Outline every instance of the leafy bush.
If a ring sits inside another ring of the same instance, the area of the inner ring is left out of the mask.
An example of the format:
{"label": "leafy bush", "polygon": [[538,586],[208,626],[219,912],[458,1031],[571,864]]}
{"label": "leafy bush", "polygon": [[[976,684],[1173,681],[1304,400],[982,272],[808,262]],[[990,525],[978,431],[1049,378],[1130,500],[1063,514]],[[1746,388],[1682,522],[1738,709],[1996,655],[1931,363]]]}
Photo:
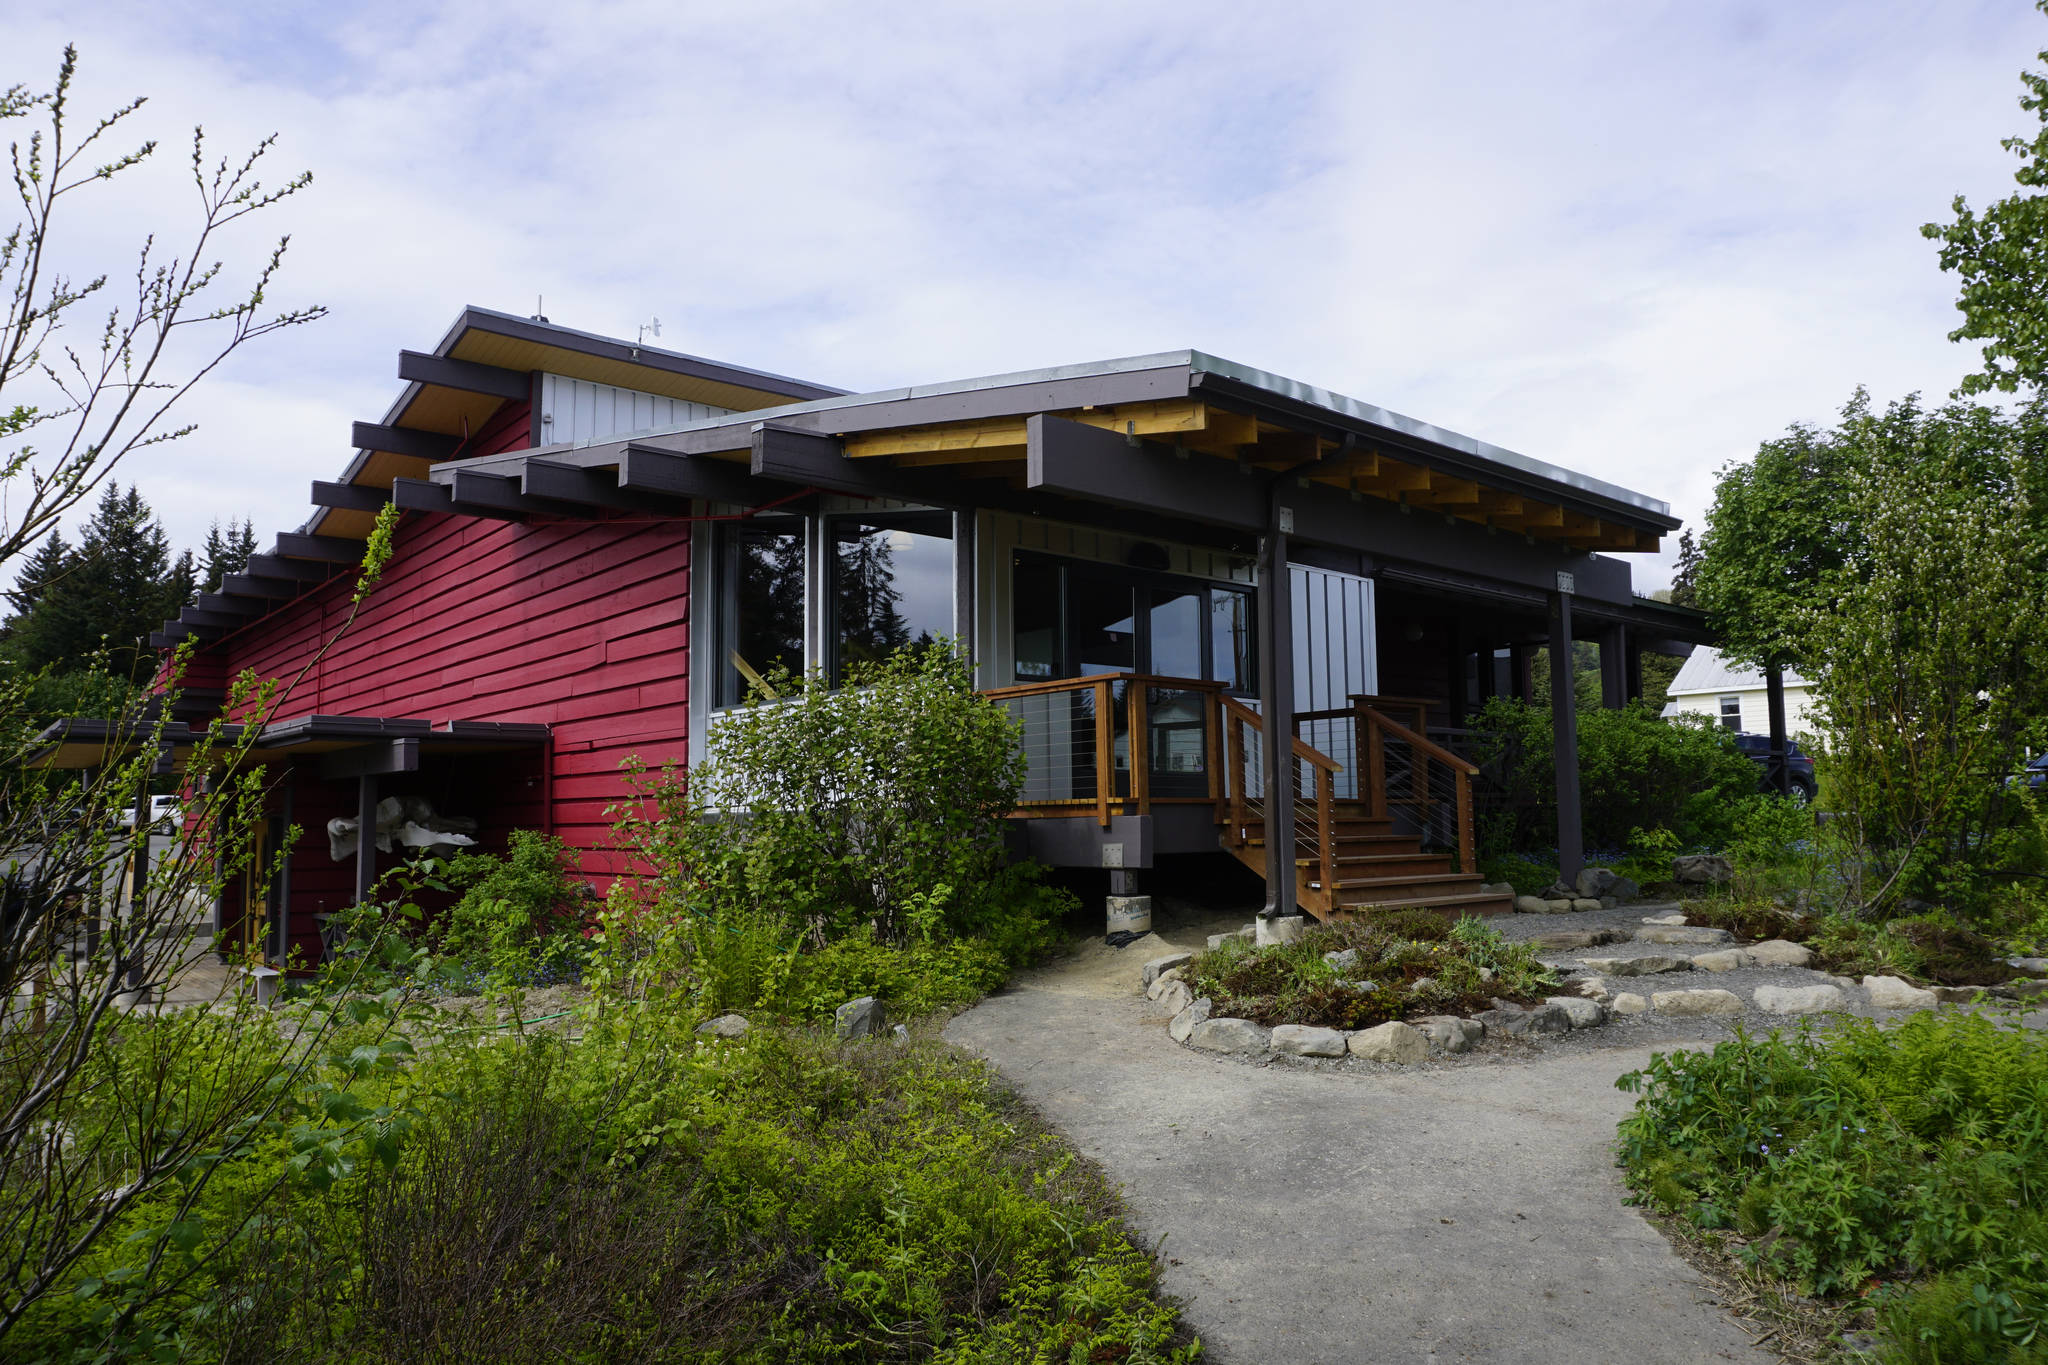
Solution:
{"label": "leafy bush", "polygon": [[438,921],[437,948],[452,966],[481,973],[494,987],[574,977],[587,954],[585,931],[597,907],[596,897],[576,873],[576,858],[558,839],[528,829],[512,830],[504,856],[460,851],[446,861],[440,879],[462,895]]}
{"label": "leafy bush", "polygon": [[[985,964],[1026,962],[1052,944],[1055,921],[1075,904],[1070,894],[1041,883],[1037,866],[1008,862],[1001,827],[1019,794],[1023,761],[1014,720],[975,690],[966,660],[948,648],[928,648],[851,666],[845,687],[777,674],[768,681],[782,696],[729,712],[708,738],[708,756],[687,774],[642,774],[640,802],[619,820],[620,841],[654,874],[642,882],[617,884],[602,929],[605,978],[663,991],[685,990],[705,1009],[765,1008],[815,1018],[824,992],[842,982],[875,982],[904,1008],[966,1002],[970,980],[983,992],[1001,981]],[[853,942],[823,963],[804,958]]]}
{"label": "leafy bush", "polygon": [[1510,883],[1518,895],[1538,895],[1558,880],[1559,868],[1554,858],[1547,861],[1523,853],[1503,852],[1484,857],[1480,860],[1480,874],[1486,881]]}
{"label": "leafy bush", "polygon": [[[1732,836],[1741,800],[1756,791],[1759,770],[1735,746],[1731,735],[1705,718],[1662,719],[1652,704],[1641,700],[1621,709],[1580,709],[1577,720],[1584,842],[1590,848],[1626,849],[1638,828],[1669,830],[1683,848],[1722,847]],[[1506,698],[1494,698],[1474,718],[1472,728],[1481,734],[1481,762],[1501,772],[1507,803],[1494,818],[1494,841],[1522,850],[1554,848],[1557,842],[1551,710]]]}
{"label": "leafy bush", "polygon": [[2034,1342],[2048,1323],[2048,1220],[2039,1195],[2048,1177],[2048,1038],[1971,1013],[1924,1013],[1887,1027],[1856,1019],[1760,1039],[1741,1032],[1709,1053],[1660,1054],[1618,1083],[1642,1098],[1620,1126],[1620,1155],[1630,1186],[1647,1202],[1705,1229],[1733,1232],[1741,1259],[1822,1296],[1869,1294],[1894,1359],[1926,1362],[2035,1360]]}
{"label": "leafy bush", "polygon": [[[1488,1009],[1495,998],[1532,1002],[1555,987],[1554,977],[1537,962],[1532,946],[1510,942],[1496,929],[1469,915],[1453,923],[1431,911],[1413,909],[1310,927],[1295,943],[1262,947],[1234,938],[1195,956],[1187,968],[1195,993],[1212,999],[1215,1013],[1270,1025],[1295,1023],[1353,1030],[1396,1019]],[[1356,955],[1347,966],[1332,965],[1323,954],[1348,950]]]}

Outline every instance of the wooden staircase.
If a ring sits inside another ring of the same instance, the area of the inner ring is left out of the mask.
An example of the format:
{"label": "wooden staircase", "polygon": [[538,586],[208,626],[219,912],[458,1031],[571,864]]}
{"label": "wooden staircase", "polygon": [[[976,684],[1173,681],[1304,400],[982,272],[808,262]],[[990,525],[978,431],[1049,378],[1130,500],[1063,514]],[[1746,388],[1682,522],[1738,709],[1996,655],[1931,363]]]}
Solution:
{"label": "wooden staircase", "polygon": [[[1325,921],[1380,910],[1424,908],[1451,916],[1511,913],[1513,895],[1481,891],[1482,876],[1455,871],[1452,854],[1423,852],[1419,837],[1397,833],[1391,817],[1371,815],[1365,801],[1336,801],[1333,812],[1334,884],[1324,887],[1319,858],[1307,856],[1305,846],[1295,861],[1296,899],[1302,909]],[[1222,847],[1263,878],[1266,872],[1265,821],[1248,811],[1243,827],[1224,831]],[[1313,839],[1317,818],[1314,803],[1302,799],[1296,806],[1296,840]]]}

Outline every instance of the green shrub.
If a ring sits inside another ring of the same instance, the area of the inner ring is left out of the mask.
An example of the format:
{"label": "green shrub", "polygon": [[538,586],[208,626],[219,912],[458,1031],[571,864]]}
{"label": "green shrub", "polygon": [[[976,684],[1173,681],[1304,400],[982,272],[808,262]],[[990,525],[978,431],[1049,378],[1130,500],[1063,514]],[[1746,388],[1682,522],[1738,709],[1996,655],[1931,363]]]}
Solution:
{"label": "green shrub", "polygon": [[1630,1185],[1645,1201],[1704,1228],[1735,1230],[1743,1259],[1821,1296],[1854,1295],[1889,1284],[1871,1296],[1895,1358],[1919,1361],[2034,1360],[2030,1343],[2048,1322],[2048,1224],[2039,1206],[2048,1173],[2048,1038],[1971,1013],[1924,1013],[1887,1027],[1856,1019],[1759,1039],[1742,1032],[1707,1053],[1662,1054],[1618,1083],[1641,1097],[1620,1128],[1620,1155]]}
{"label": "green shrub", "polygon": [[1504,852],[1481,858],[1480,874],[1486,881],[1510,883],[1518,895],[1538,895],[1559,879],[1559,868],[1554,860],[1543,860],[1511,852]]}
{"label": "green shrub", "polygon": [[918,943],[902,948],[877,942],[870,933],[855,933],[798,958],[779,1004],[792,1018],[828,1020],[839,1005],[869,994],[883,1000],[897,1016],[920,1016],[940,1010],[966,1007],[1003,983],[1010,966],[1001,950],[981,940]]}
{"label": "green shrub", "polygon": [[[1732,736],[1705,717],[1664,720],[1646,700],[1619,709],[1589,708],[1576,713],[1585,847],[1625,849],[1637,828],[1669,829],[1684,848],[1723,847],[1732,836],[1740,801],[1758,789],[1758,767],[1735,747]],[[1555,848],[1557,840],[1551,711],[1546,707],[1495,697],[1471,721],[1481,736],[1481,761],[1500,770],[1508,804],[1494,823],[1506,826],[1495,838],[1518,850]]]}
{"label": "green shrub", "polygon": [[461,896],[436,923],[435,946],[451,967],[484,975],[489,985],[508,985],[575,975],[587,953],[584,932],[597,906],[596,896],[576,874],[576,859],[560,840],[528,829],[512,830],[504,855],[459,852],[445,862],[440,878]]}

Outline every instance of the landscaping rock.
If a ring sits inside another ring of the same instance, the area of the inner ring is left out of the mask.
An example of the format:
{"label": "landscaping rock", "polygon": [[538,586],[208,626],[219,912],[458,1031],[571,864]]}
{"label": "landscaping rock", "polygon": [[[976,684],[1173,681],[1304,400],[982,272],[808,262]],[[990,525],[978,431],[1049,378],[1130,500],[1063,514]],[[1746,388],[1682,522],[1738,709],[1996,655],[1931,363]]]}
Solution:
{"label": "landscaping rock", "polygon": [[1434,977],[1424,976],[1417,979],[1410,984],[1408,989],[1411,994],[1420,994],[1426,990],[1434,987],[1436,983]]}
{"label": "landscaping rock", "polygon": [[1574,903],[1572,898],[1555,898],[1545,901],[1545,913],[1572,913]]}
{"label": "landscaping rock", "polygon": [[1188,1007],[1193,1001],[1192,989],[1182,980],[1176,979],[1168,983],[1165,989],[1152,998],[1168,1015],[1177,1015]]}
{"label": "landscaping rock", "polygon": [[1191,1047],[1232,1055],[1262,1056],[1270,1049],[1270,1031],[1250,1020],[1224,1017],[1207,1019],[1195,1026],[1186,1040]]}
{"label": "landscaping rock", "polygon": [[1733,936],[1729,930],[1714,927],[1685,925],[1681,926],[1646,926],[1636,931],[1633,938],[1639,942],[1668,945],[1703,945],[1726,944],[1732,942]]}
{"label": "landscaping rock", "polygon": [[1179,967],[1191,960],[1193,955],[1188,952],[1179,952],[1152,959],[1144,964],[1141,974],[1141,985],[1149,987],[1166,971]]}
{"label": "landscaping rock", "polygon": [[2040,957],[2013,957],[2006,960],[2009,966],[2021,971],[2038,974],[2048,974],[2048,958]]}
{"label": "landscaping rock", "polygon": [[1570,900],[1576,897],[1578,893],[1575,887],[1558,880],[1554,882],[1541,893],[1542,897],[1547,900],[1554,900],[1561,899]]}
{"label": "landscaping rock", "polygon": [[1755,957],[1748,951],[1740,948],[1731,948],[1695,954],[1692,959],[1693,966],[1697,971],[1720,972],[1747,968],[1757,965]]}
{"label": "landscaping rock", "polygon": [[1900,978],[1885,976],[1866,976],[1861,981],[1873,1006],[1886,1009],[1923,1009],[1932,1007],[1938,1002],[1933,992],[1916,987]]}
{"label": "landscaping rock", "polygon": [[1586,959],[1581,965],[1588,970],[1602,975],[1619,976],[1641,976],[1688,970],[1694,965],[1690,958],[1654,955],[1631,958]]}
{"label": "landscaping rock", "polygon": [[1276,1053],[1288,1055],[1318,1057],[1343,1057],[1347,1050],[1346,1034],[1338,1030],[1312,1026],[1288,1024],[1275,1027],[1271,1033],[1271,1048]]}
{"label": "landscaping rock", "polygon": [[1596,911],[1603,908],[1599,899],[1582,897],[1572,900],[1572,909],[1576,912]]}
{"label": "landscaping rock", "polygon": [[1601,1004],[1587,998],[1566,996],[1549,997],[1546,1005],[1563,1010],[1571,1028],[1582,1029],[1600,1026],[1606,1022],[1607,1013]]}
{"label": "landscaping rock", "polygon": [[1448,1053],[1459,1054],[1467,1052],[1485,1036],[1485,1026],[1481,1022],[1447,1015],[1425,1017],[1416,1026],[1431,1046]]}
{"label": "landscaping rock", "polygon": [[900,1043],[907,1043],[911,1037],[906,1024],[898,1023],[892,1026],[892,1033],[895,1040]]}
{"label": "landscaping rock", "polygon": [[1171,968],[1159,974],[1146,988],[1147,999],[1158,1000],[1167,987],[1184,979],[1185,973],[1184,966]]}
{"label": "landscaping rock", "polygon": [[1355,948],[1323,953],[1323,960],[1338,971],[1347,970],[1357,964],[1358,952]]}
{"label": "landscaping rock", "polygon": [[1530,942],[1539,950],[1571,951],[1595,947],[1615,942],[1622,936],[1607,928],[1581,931],[1560,931],[1535,937]]}
{"label": "landscaping rock", "polygon": [[1514,896],[1515,891],[1511,882],[1487,882],[1481,884],[1479,889],[1482,894]]}
{"label": "landscaping rock", "polygon": [[1803,945],[1783,940],[1771,940],[1751,946],[1748,950],[1758,966],[1808,967],[1813,958],[1813,952]]}
{"label": "landscaping rock", "polygon": [[1741,999],[1729,991],[1720,989],[1693,989],[1653,993],[1651,1000],[1653,1008],[1661,1013],[1680,1016],[1739,1015],[1745,1011]]}
{"label": "landscaping rock", "polygon": [[1846,995],[1837,986],[1822,984],[1805,987],[1785,987],[1765,986],[1754,989],[1753,999],[1758,1009],[1768,1013],[1795,1014],[1815,1013],[1845,1008],[1848,1002]]}
{"label": "landscaping rock", "polygon": [[1609,893],[1618,877],[1611,869],[1594,866],[1581,868],[1575,880],[1575,890],[1579,896],[1595,898]]}
{"label": "landscaping rock", "polygon": [[1517,913],[1542,914],[1550,912],[1550,907],[1544,899],[1529,895],[1520,895],[1514,899],[1513,910]]}
{"label": "landscaping rock", "polygon": [[1610,894],[1599,897],[1598,902],[1601,909],[1606,910],[1617,908],[1621,903],[1620,898]]}
{"label": "landscaping rock", "polygon": [[1534,1034],[1561,1034],[1571,1031],[1570,1017],[1563,1008],[1549,1003],[1528,1009],[1505,1002],[1496,1001],[1496,1007],[1475,1016],[1490,1034],[1509,1037],[1519,1037]]}
{"label": "landscaping rock", "polygon": [[1369,1060],[1408,1065],[1427,1060],[1429,1041],[1425,1034],[1407,1024],[1397,1021],[1393,1021],[1350,1034],[1347,1047],[1351,1054]]}
{"label": "landscaping rock", "polygon": [[1583,998],[1604,1004],[1608,1003],[1612,995],[1611,989],[1603,977],[1593,976],[1575,983],[1575,988]]}
{"label": "landscaping rock", "polygon": [[1297,914],[1286,916],[1261,917],[1255,921],[1256,943],[1260,946],[1275,946],[1298,941],[1311,921],[1306,915]]}
{"label": "landscaping rock", "polygon": [[1617,876],[1606,894],[1620,901],[1633,901],[1642,895],[1641,887],[1630,878]]}
{"label": "landscaping rock", "polygon": [[1239,940],[1239,933],[1234,932],[1224,934],[1208,935],[1207,940],[1207,947],[1211,952],[1221,948],[1224,944]]}
{"label": "landscaping rock", "polygon": [[1954,986],[1936,985],[1929,988],[1939,1003],[1968,1005],[1977,1003],[1991,993],[1992,988],[1979,986]]}
{"label": "landscaping rock", "polygon": [[874,996],[856,998],[840,1006],[835,1012],[835,1033],[838,1038],[849,1039],[869,1037],[880,1031],[886,1022],[883,1006]]}
{"label": "landscaping rock", "polygon": [[1686,924],[1687,920],[1683,913],[1673,912],[1668,912],[1661,914],[1643,917],[1641,923],[1654,926],[1681,926]]}
{"label": "landscaping rock", "polygon": [[1649,1007],[1648,1001],[1640,993],[1618,993],[1607,1003],[1611,1013],[1617,1016],[1633,1016],[1645,1013]]}
{"label": "landscaping rock", "polygon": [[1723,884],[1732,880],[1733,870],[1729,860],[1721,855],[1705,854],[1675,856],[1672,863],[1672,874],[1675,881],[1692,884]]}
{"label": "landscaping rock", "polygon": [[2017,979],[2005,984],[2012,996],[2018,999],[2031,999],[2048,993],[2048,980],[2036,979]]}
{"label": "landscaping rock", "polygon": [[749,1021],[742,1015],[735,1013],[726,1013],[700,1024],[695,1030],[695,1034],[713,1036],[721,1038],[734,1038],[744,1035],[750,1027]]}
{"label": "landscaping rock", "polygon": [[1204,997],[1192,1001],[1173,1017],[1168,1026],[1169,1035],[1177,1042],[1186,1042],[1196,1026],[1209,1018],[1213,1008],[1210,998]]}

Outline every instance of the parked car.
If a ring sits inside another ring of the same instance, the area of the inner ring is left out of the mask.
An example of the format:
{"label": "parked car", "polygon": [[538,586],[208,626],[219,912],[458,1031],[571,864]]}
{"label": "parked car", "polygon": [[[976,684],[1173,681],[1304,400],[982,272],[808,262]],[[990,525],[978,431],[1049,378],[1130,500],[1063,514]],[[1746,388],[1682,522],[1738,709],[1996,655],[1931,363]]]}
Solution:
{"label": "parked car", "polygon": [[[148,824],[156,832],[171,832],[179,825],[182,813],[180,798],[175,795],[155,795],[148,798]],[[117,823],[120,828],[132,828],[135,817],[135,807],[128,807],[118,814]]]}
{"label": "parked car", "polygon": [[[1811,801],[1817,797],[1818,791],[1813,761],[1794,741],[1788,739],[1786,745],[1787,765],[1789,770],[1790,792],[1794,800]],[[1738,747],[1766,771],[1760,785],[1765,790],[1770,790],[1768,767],[1770,760],[1770,739],[1768,735],[1739,732],[1735,737]]]}

